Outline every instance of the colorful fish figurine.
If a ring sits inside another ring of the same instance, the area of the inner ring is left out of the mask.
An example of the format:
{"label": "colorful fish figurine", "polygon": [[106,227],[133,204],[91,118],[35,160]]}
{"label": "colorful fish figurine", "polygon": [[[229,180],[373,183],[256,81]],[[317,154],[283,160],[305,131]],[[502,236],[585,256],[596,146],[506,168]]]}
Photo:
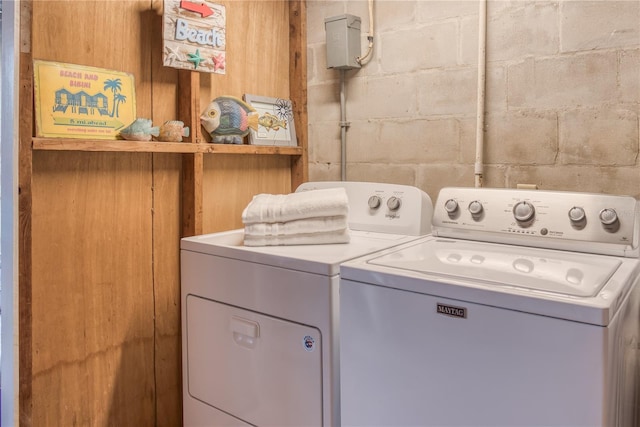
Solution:
{"label": "colorful fish figurine", "polygon": [[159,134],[157,138],[159,141],[168,142],[182,142],[182,137],[189,137],[189,127],[184,127],[184,122],[177,120],[173,120],[167,121],[159,128]]}
{"label": "colorful fish figurine", "polygon": [[152,120],[144,118],[137,118],[134,122],[120,131],[119,133],[121,137],[127,140],[140,141],[151,141],[152,136],[159,136],[159,127],[152,127]]}
{"label": "colorful fish figurine", "polygon": [[282,128],[287,129],[287,122],[284,120],[279,118],[271,113],[266,112],[261,116],[259,118],[259,125],[260,125],[267,129],[272,129],[276,131]]}
{"label": "colorful fish figurine", "polygon": [[241,99],[231,96],[221,96],[216,98],[209,104],[200,117],[201,124],[211,137],[213,143],[225,143],[242,144],[245,136],[253,129],[257,131],[258,127],[259,114],[255,109]]}

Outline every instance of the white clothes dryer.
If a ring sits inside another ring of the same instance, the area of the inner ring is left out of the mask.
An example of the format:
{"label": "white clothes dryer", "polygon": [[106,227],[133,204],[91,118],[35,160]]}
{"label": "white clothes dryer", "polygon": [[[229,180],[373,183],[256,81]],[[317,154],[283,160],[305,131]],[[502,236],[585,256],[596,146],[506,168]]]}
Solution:
{"label": "white clothes dryer", "polygon": [[567,192],[474,188],[446,188],[441,191],[434,207],[432,235],[383,252],[344,263],[341,267],[341,402],[342,426],[573,426],[627,427],[640,425],[640,302],[639,219],[638,202],[632,197]]}
{"label": "white clothes dryer", "polygon": [[314,182],[301,185],[297,191],[337,187],[345,187],[349,202],[348,224],[351,231],[350,244],[250,247],[243,246],[243,229],[186,238],[181,241],[183,384],[184,426],[339,426],[339,316],[338,293],[340,263],[420,238],[430,232],[432,204],[427,194],[415,187],[389,184],[354,182]]}

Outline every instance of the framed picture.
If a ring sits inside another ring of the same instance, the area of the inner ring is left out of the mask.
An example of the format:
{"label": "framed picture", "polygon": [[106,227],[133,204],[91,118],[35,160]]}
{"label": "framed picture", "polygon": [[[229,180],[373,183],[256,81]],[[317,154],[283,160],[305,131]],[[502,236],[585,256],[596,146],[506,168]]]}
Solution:
{"label": "framed picture", "polygon": [[258,130],[251,129],[249,136],[249,144],[256,145],[279,146],[297,146],[297,142],[294,123],[292,105],[290,100],[246,94],[242,98],[258,112]]}

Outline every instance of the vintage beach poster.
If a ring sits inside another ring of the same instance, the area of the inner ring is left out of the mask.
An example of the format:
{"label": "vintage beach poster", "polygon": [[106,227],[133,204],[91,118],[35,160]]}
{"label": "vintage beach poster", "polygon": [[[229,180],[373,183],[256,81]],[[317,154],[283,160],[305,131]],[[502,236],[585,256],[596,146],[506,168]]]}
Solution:
{"label": "vintage beach poster", "polygon": [[136,114],[135,88],[133,75],[127,73],[92,67],[54,62],[34,60],[35,105],[36,119],[36,136],[41,137],[51,137],[97,139],[115,139],[120,130],[135,120]]}

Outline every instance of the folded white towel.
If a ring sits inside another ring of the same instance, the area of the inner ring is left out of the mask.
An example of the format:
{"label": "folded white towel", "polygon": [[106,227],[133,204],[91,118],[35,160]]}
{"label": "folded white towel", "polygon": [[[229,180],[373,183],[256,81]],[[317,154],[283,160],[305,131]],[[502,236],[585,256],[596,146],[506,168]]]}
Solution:
{"label": "folded white towel", "polygon": [[340,187],[306,191],[284,195],[264,194],[256,195],[243,211],[242,220],[244,224],[265,223],[280,223],[307,218],[333,216],[348,215],[348,200],[346,190]]}
{"label": "folded white towel", "polygon": [[244,246],[271,246],[294,245],[306,245],[329,244],[341,244],[350,242],[350,233],[348,229],[331,232],[306,234],[283,235],[273,236],[260,236],[244,235]]}
{"label": "folded white towel", "polygon": [[304,234],[313,234],[338,231],[344,230],[348,228],[347,216],[342,215],[340,216],[335,216],[303,219],[290,221],[282,223],[257,223],[245,225],[245,235],[256,236],[274,236]]}

